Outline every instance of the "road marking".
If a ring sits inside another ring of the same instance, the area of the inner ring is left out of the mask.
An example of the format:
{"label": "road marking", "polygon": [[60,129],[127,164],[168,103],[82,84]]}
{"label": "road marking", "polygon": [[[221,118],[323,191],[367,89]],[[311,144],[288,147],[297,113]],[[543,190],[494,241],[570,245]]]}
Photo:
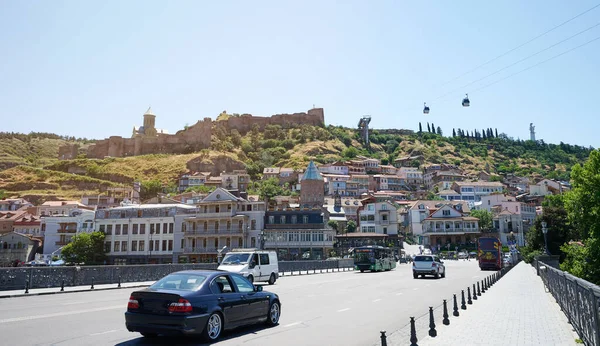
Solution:
{"label": "road marking", "polygon": [[381,299],[377,299],[372,301],[375,302],[373,303],[381,301]]}
{"label": "road marking", "polygon": [[481,277],[479,276],[474,276],[471,278],[475,279]]}
{"label": "road marking", "polygon": [[303,322],[296,322],[292,323],[289,324],[283,326],[285,327],[290,327],[301,324]]}
{"label": "road marking", "polygon": [[85,303],[84,301],[75,301],[73,302],[63,303],[60,305],[71,305]]}
{"label": "road marking", "polygon": [[418,290],[418,288],[413,288],[414,291]]}
{"label": "road marking", "polygon": [[101,311],[116,309],[120,309],[124,310],[125,308],[122,304],[120,305],[111,306],[105,307],[92,309],[72,311],[68,312],[62,312],[50,314],[19,317],[0,320],[0,324],[25,321],[39,319],[43,319],[55,317],[72,315],[86,313]]}
{"label": "road marking", "polygon": [[404,294],[401,292],[399,292],[395,294],[398,296]]}
{"label": "road marking", "polygon": [[339,310],[336,312],[344,312],[350,310],[350,308],[347,308]]}
{"label": "road marking", "polygon": [[102,332],[90,334],[90,336],[94,336],[106,334],[115,332],[118,330],[111,330],[103,332]]}

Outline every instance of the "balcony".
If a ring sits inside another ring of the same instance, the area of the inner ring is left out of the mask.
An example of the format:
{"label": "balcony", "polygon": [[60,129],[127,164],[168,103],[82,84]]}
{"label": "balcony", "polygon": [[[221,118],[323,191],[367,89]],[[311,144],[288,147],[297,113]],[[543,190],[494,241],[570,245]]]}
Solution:
{"label": "balcony", "polygon": [[73,234],[77,232],[77,228],[75,227],[65,227],[57,230],[57,233],[61,234],[70,233],[68,234]]}
{"label": "balcony", "polygon": [[233,229],[229,230],[225,229],[212,229],[210,228],[205,230],[203,229],[188,231],[184,232],[185,235],[239,235],[243,235],[244,231],[241,229]]}
{"label": "balcony", "polygon": [[428,229],[424,229],[424,233],[427,234],[444,234],[465,233],[480,233],[480,229],[478,228],[450,228],[446,229],[440,228],[435,229],[433,228],[426,228]]}
{"label": "balcony", "polygon": [[211,218],[230,218],[236,216],[236,210],[228,210],[230,211],[215,212],[211,212],[205,213],[201,212],[197,214],[189,220],[193,222],[193,220],[199,220]]}
{"label": "balcony", "polygon": [[[184,253],[187,254],[218,254],[218,249],[213,247],[185,247],[184,249]],[[222,252],[222,256],[223,255],[230,251],[230,248],[236,248],[241,247],[238,245],[231,245],[233,246],[228,246],[228,249],[226,249]],[[221,248],[226,245],[220,245],[220,249]]]}
{"label": "balcony", "polygon": [[264,244],[265,248],[268,247],[308,247],[306,248],[315,247],[333,247],[333,241],[285,241],[265,241]]}
{"label": "balcony", "polygon": [[265,229],[277,230],[292,229],[317,229],[317,230],[326,228],[324,223],[306,223],[308,224],[300,223],[292,224],[294,223],[290,224],[267,224],[265,225]]}

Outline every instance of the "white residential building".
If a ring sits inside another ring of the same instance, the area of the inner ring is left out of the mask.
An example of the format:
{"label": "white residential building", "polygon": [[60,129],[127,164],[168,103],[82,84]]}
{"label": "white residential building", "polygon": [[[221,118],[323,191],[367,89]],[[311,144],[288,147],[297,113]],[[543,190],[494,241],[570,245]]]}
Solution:
{"label": "white residential building", "polygon": [[48,201],[37,207],[37,215],[40,216],[63,215],[69,215],[70,211],[76,209],[88,209],[93,210],[93,209],[78,201]]}
{"label": "white residential building", "polygon": [[398,235],[398,215],[397,211],[399,209],[394,204],[388,201],[383,201],[381,202],[377,202],[366,204],[363,209],[359,211],[359,227],[361,233],[371,233],[395,235]]}
{"label": "white residential building", "polygon": [[57,215],[41,217],[41,234],[44,238],[43,245],[43,254],[47,257],[51,258],[53,254],[59,253],[59,249],[63,247],[69,243],[74,235],[81,233],[90,233],[94,231],[94,212],[86,209],[71,209],[67,215]]}
{"label": "white residential building", "polygon": [[407,228],[410,233],[417,237],[419,244],[424,244],[425,241],[424,236],[425,231],[424,228],[424,220],[431,216],[432,213],[446,205],[449,205],[467,215],[470,211],[468,203],[464,201],[443,201],[419,200],[412,202],[412,206],[408,210],[407,215],[408,223]]}
{"label": "white residential building", "polygon": [[460,194],[462,200],[475,202],[480,201],[482,196],[486,196],[490,195],[494,193],[502,193],[504,188],[503,184],[499,182],[489,182],[479,181],[475,182],[455,181],[452,186],[453,189]]}

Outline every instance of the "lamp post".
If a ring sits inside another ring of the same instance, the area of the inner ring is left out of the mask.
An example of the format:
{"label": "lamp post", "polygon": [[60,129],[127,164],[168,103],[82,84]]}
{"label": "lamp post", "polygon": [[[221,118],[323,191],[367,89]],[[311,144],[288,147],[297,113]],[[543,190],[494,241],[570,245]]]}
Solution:
{"label": "lamp post", "polygon": [[154,244],[153,243],[153,235],[154,231],[151,229],[149,233],[150,233],[149,251],[149,265],[152,259],[152,252]]}
{"label": "lamp post", "polygon": [[265,235],[264,230],[261,230],[260,234],[259,232],[259,239],[260,245],[259,243],[260,249],[261,250],[265,249],[264,248],[264,246],[265,238],[264,240]]}
{"label": "lamp post", "polygon": [[545,249],[545,253],[546,255],[550,255],[549,250],[548,252],[547,239],[547,231],[548,233],[547,223],[544,221],[541,222],[542,227],[542,231],[544,236]]}

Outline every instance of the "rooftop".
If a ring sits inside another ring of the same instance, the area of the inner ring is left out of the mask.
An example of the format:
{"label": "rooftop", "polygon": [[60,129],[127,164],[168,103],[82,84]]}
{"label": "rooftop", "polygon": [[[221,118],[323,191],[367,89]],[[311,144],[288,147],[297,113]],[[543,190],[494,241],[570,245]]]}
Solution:
{"label": "rooftop", "polygon": [[304,174],[302,180],[323,180],[323,177],[312,160],[309,164]]}

